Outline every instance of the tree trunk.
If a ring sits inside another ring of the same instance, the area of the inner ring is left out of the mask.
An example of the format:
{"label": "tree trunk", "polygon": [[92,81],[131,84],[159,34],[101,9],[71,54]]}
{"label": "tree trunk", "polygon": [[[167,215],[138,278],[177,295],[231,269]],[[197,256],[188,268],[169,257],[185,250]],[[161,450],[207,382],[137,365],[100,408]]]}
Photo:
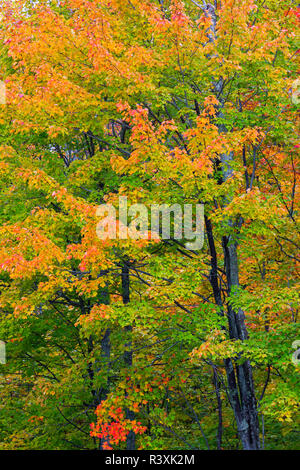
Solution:
{"label": "tree trunk", "polygon": [[[251,365],[249,359],[240,365],[236,365],[237,386],[238,386],[240,398],[240,412],[235,403],[235,415],[239,432],[244,450],[256,450],[260,448],[259,435],[259,426],[257,408]],[[238,270],[237,245],[231,241],[231,236],[223,238],[223,247],[226,273],[228,294],[229,296],[232,292],[232,287],[239,287]],[[245,324],[245,318],[244,313],[240,308],[235,310],[229,305],[227,305],[227,314],[229,326],[230,339],[238,339],[243,341],[248,338],[247,330]],[[227,364],[226,372],[232,374],[232,364]],[[234,386],[236,390],[236,382]]]}
{"label": "tree trunk", "polygon": [[[130,302],[130,287],[129,268],[126,262],[122,267],[122,298],[125,305]],[[126,450],[135,450],[135,433],[132,431],[130,431],[127,437],[126,442]],[[132,366],[132,351],[130,350],[131,346],[131,342],[130,342],[124,346],[129,349],[125,351],[124,356],[124,361],[127,366],[130,367]],[[126,407],[126,418],[130,420],[134,420],[134,412]],[[131,334],[132,330],[132,326],[125,326],[125,331]],[[127,397],[127,391],[126,394]]]}
{"label": "tree trunk", "polygon": [[[229,391],[230,403],[234,413],[238,431],[242,444],[243,450],[256,450],[260,449],[258,416],[251,364],[247,359],[242,365],[235,364],[229,357],[224,361],[226,371]],[[244,312],[239,308],[236,312],[230,305],[224,306],[222,300],[220,288],[217,275],[218,264],[211,222],[206,215],[205,220],[207,234],[211,257],[211,266],[210,281],[213,291],[216,304],[222,308],[222,316],[225,309],[228,320],[230,338],[244,341],[248,337],[244,319]],[[227,284],[228,296],[232,291],[232,287],[239,287],[238,272],[237,245],[233,243],[230,237],[223,237],[223,247]]]}

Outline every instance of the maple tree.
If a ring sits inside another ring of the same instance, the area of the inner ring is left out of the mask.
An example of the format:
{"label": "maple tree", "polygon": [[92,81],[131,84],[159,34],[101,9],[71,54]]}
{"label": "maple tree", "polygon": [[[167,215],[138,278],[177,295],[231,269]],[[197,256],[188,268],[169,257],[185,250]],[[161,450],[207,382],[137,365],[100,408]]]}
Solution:
{"label": "maple tree", "polygon": [[[296,448],[299,401],[299,365],[292,361],[292,343],[299,338],[298,303],[299,224],[298,111],[291,94],[298,71],[296,33],[300,18],[295,1],[229,0],[211,2],[167,0],[40,1],[8,0],[1,3],[1,78],[6,84],[6,105],[0,105],[1,146],[0,153],[1,196],[0,225],[0,337],[7,343],[7,364],[1,367],[1,447],[5,449],[261,449]],[[97,235],[97,207],[104,202],[118,206],[120,196],[126,195],[130,204],[203,204],[205,213],[205,241],[202,250],[188,250],[177,238],[99,239]]]}

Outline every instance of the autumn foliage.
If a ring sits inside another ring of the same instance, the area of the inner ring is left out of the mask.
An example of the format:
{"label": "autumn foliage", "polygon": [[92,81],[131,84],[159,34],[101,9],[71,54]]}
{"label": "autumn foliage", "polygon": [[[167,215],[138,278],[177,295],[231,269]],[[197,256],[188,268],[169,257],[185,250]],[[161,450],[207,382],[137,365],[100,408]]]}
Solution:
{"label": "autumn foliage", "polygon": [[[211,2],[167,0],[81,0],[47,1],[6,0],[0,3],[0,77],[6,88],[6,104],[0,104],[0,339],[6,342],[7,363],[0,366],[0,449],[299,449],[299,363],[296,350],[299,346],[299,116],[295,85],[299,70],[296,30],[299,26],[299,10],[292,0],[226,0]],[[97,235],[97,207],[106,202],[118,207],[119,196],[127,196],[129,204],[205,204],[205,240],[202,250],[187,250],[183,241],[158,238],[101,240]]]}

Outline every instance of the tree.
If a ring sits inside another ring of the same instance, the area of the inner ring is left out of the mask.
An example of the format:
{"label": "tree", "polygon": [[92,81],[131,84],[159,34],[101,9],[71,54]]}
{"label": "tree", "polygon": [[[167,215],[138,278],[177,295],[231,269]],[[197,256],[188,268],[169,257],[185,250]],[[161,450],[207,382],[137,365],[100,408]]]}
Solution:
{"label": "tree", "polygon": [[[297,107],[290,95],[297,72],[297,50],[294,30],[299,17],[292,1],[225,0],[221,2],[112,0],[99,3],[81,0],[27,2],[23,1],[6,2],[2,8],[1,63],[7,90],[7,104],[1,107],[1,195],[5,202],[1,209],[0,277],[1,338],[9,342],[6,385],[1,392],[11,404],[1,426],[5,448],[147,448],[279,448],[278,440],[283,438],[285,447],[295,447],[293,420],[299,406],[296,368],[290,359],[297,332],[297,268],[298,230]],[[205,243],[203,249],[186,250],[185,239],[177,240],[172,230],[170,239],[101,239],[97,238],[97,206],[105,202],[118,206],[120,196],[128,196],[128,204],[203,204],[205,213]],[[271,442],[268,436],[270,428],[278,437]],[[19,417],[18,408],[26,410]]]}

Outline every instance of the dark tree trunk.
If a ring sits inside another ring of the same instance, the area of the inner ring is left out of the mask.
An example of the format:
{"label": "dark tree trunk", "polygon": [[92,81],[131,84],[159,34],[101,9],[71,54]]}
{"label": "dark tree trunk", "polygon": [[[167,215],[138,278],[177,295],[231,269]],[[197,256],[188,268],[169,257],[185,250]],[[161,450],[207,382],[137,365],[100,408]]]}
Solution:
{"label": "dark tree trunk", "polygon": [[[90,381],[91,391],[93,399],[93,406],[96,407],[101,404],[101,402],[107,398],[109,388],[109,384],[110,380],[109,373],[110,366],[109,362],[111,349],[110,340],[110,329],[107,329],[104,334],[101,340],[101,354],[105,362],[104,368],[105,366],[107,369],[107,381],[105,386],[103,386],[99,389],[94,386],[94,380],[96,372],[98,371],[94,369],[94,365],[91,363],[88,364],[88,373]],[[107,305],[109,302],[109,294],[107,289],[103,289],[100,293],[98,300],[99,303]],[[89,354],[93,351],[95,338],[90,334],[88,341],[88,350]],[[98,450],[104,450],[103,447],[104,443],[109,445],[109,438],[101,438],[99,442]],[[84,315],[90,310],[90,306],[85,306],[83,301],[80,298],[81,310]]]}
{"label": "dark tree trunk", "polygon": [[[252,369],[249,359],[240,365],[236,365],[236,370],[237,382],[240,398],[240,412],[236,416],[238,428],[244,450],[256,450],[260,448],[259,433],[259,426],[256,400],[252,373]],[[232,294],[232,287],[239,287],[237,248],[237,245],[228,237],[223,237],[223,247],[226,273],[228,294]],[[230,339],[238,339],[242,341],[246,340],[248,336],[247,330],[245,324],[245,319],[244,312],[240,309],[235,310],[229,305],[227,305],[227,314],[229,326]]]}
{"label": "dark tree trunk", "polygon": [[[239,436],[244,450],[260,450],[259,433],[259,426],[256,399],[252,374],[252,370],[249,360],[240,365],[235,363],[231,358],[227,358],[224,362],[226,370],[230,403],[233,410],[237,426]],[[218,279],[218,263],[211,221],[206,215],[205,222],[207,235],[211,258],[211,267],[210,280],[216,304],[222,308],[221,315],[227,314],[229,329],[229,334],[231,339],[237,339],[244,341],[248,337],[244,319],[244,312],[239,308],[236,312],[229,304],[225,305],[222,300],[221,291]],[[237,245],[228,237],[223,237],[223,248],[227,285],[227,291],[228,295],[232,293],[232,287],[239,287],[238,270]]]}
{"label": "dark tree trunk", "polygon": [[[125,305],[130,302],[130,285],[129,268],[126,262],[122,267],[122,298]],[[127,366],[130,367],[132,366],[132,358],[131,341],[125,345],[126,350],[124,354],[124,361]],[[130,431],[127,437],[126,442],[126,450],[135,450],[135,433],[132,431]],[[134,412],[126,407],[126,418],[134,421]],[[132,326],[127,326],[123,329],[130,335],[132,331]]]}

